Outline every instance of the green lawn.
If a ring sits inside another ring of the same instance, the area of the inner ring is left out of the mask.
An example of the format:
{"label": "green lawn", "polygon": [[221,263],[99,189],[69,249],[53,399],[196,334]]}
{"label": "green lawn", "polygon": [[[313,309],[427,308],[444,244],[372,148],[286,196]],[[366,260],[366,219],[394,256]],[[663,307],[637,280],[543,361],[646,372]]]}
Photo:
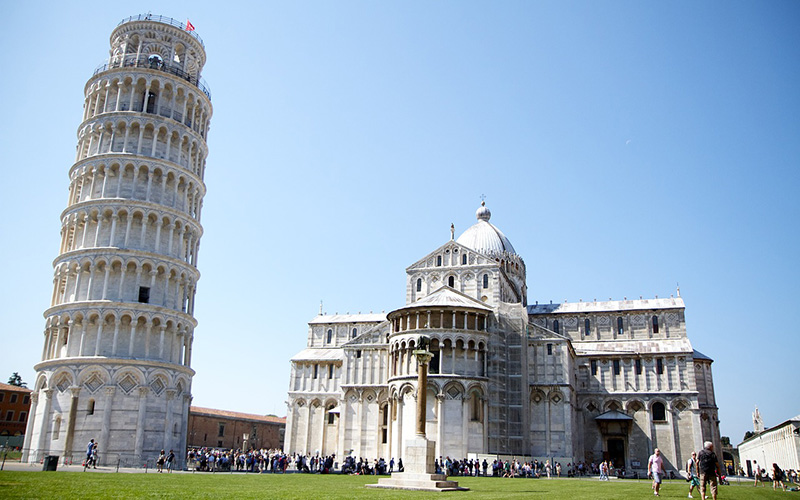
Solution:
{"label": "green lawn", "polygon": [[[96,499],[105,498],[244,499],[248,498],[315,499],[342,498],[429,498],[433,493],[369,489],[364,486],[376,482],[376,477],[292,474],[282,475],[206,474],[123,474],[87,472],[25,472],[3,471],[0,475],[0,498],[7,499]],[[546,479],[457,478],[462,486],[471,488],[470,492],[450,492],[438,494],[448,498],[481,499],[538,498],[553,500],[595,499],[600,500],[628,500],[634,498],[654,498],[648,481],[620,481],[600,482],[596,480]],[[720,500],[738,499],[743,500],[767,498],[800,498],[800,493],[773,492],[771,488],[754,488],[750,483],[720,487]],[[662,488],[662,498],[682,499],[687,497],[688,489],[684,481],[666,481]]]}

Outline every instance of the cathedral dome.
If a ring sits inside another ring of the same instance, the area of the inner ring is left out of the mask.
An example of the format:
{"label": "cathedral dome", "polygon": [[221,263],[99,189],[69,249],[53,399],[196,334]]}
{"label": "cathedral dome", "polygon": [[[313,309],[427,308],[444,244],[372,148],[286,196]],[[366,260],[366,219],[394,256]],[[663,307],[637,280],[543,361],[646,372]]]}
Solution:
{"label": "cathedral dome", "polygon": [[476,212],[477,223],[466,230],[456,241],[460,244],[479,252],[488,255],[500,255],[504,253],[515,254],[515,250],[506,236],[497,228],[489,222],[491,216],[491,212],[485,205],[484,201]]}

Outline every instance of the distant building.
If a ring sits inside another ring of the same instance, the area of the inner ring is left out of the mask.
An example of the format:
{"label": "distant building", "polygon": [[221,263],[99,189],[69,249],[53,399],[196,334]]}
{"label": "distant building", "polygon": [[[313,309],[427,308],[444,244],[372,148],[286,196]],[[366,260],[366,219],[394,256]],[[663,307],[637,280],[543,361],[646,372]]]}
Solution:
{"label": "distant building", "polygon": [[31,404],[30,399],[31,389],[2,383],[0,383],[0,445],[5,445],[7,441],[9,447],[15,447],[22,446],[29,413]]}
{"label": "distant building", "polygon": [[778,425],[756,433],[738,445],[740,463],[748,475],[752,476],[755,462],[770,471],[774,462],[780,467],[785,470],[793,469],[800,470],[800,414]]}
{"label": "distant building", "polygon": [[277,449],[282,447],[286,421],[285,417],[267,416],[191,406],[189,411],[188,436],[188,447],[208,447],[232,449],[245,449],[256,448]]}
{"label": "distant building", "polygon": [[[502,232],[490,222],[491,212],[483,204],[476,213],[477,222],[456,239],[453,227],[450,240],[406,268],[406,305],[386,314],[319,315],[309,323],[307,347],[292,358],[285,452],[388,459],[402,457],[405,442],[415,435],[417,369],[413,355],[421,336],[429,337],[432,357],[429,368],[425,434],[436,443],[436,456],[461,458],[486,454],[555,460],[562,463],[612,461],[616,467],[643,471],[655,446],[661,449],[668,470],[680,469],[706,439],[721,448],[710,358],[693,349],[687,331],[682,297],[539,304],[527,303],[526,264]],[[560,264],[537,262],[537,266]]]}

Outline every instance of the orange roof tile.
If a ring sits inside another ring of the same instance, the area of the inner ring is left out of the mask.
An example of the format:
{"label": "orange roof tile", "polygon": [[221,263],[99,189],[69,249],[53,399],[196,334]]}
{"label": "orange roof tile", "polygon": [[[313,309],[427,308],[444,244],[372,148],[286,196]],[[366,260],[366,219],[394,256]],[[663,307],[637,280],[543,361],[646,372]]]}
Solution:
{"label": "orange roof tile", "polygon": [[10,391],[23,392],[30,393],[33,391],[30,389],[25,387],[21,387],[13,385],[2,383],[0,383],[0,390]]}
{"label": "orange roof tile", "polygon": [[190,413],[194,413],[200,415],[214,416],[235,419],[240,419],[253,420],[268,423],[286,424],[286,417],[279,417],[253,414],[237,412],[226,410],[213,409],[194,406],[190,406]]}

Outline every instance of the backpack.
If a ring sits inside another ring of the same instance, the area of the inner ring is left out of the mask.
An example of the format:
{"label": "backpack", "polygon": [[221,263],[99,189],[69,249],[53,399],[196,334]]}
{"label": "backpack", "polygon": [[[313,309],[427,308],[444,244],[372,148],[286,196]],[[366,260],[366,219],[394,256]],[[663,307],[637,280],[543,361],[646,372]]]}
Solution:
{"label": "backpack", "polygon": [[698,453],[698,458],[697,462],[699,471],[707,473],[714,472],[716,468],[716,458],[714,453],[710,451],[704,449]]}

